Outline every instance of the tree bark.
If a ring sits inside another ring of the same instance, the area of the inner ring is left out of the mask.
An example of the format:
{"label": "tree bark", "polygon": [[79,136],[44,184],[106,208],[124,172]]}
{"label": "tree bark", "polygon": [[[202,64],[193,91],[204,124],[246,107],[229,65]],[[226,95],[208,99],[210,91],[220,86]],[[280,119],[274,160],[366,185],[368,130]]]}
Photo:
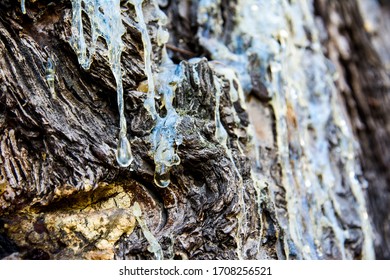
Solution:
{"label": "tree bark", "polygon": [[361,159],[365,177],[368,182],[368,197],[370,212],[376,230],[375,245],[377,257],[381,259],[390,259],[390,246],[389,233],[390,217],[387,208],[390,197],[389,187],[390,179],[388,168],[390,164],[389,143],[390,135],[389,114],[387,110],[389,105],[390,83],[390,54],[389,33],[390,23],[389,19],[390,7],[388,1],[376,2],[378,1],[316,1],[317,11],[323,20],[329,35],[325,43],[328,55],[338,68],[340,75],[338,85],[339,91],[343,96],[351,118],[354,131],[358,138],[361,148]]}
{"label": "tree bark", "polygon": [[[18,1],[5,0],[0,3],[0,208],[0,257],[11,259],[346,259],[374,258],[374,239],[377,258],[390,258],[389,218],[386,207],[390,200],[388,167],[390,158],[388,113],[389,73],[389,52],[387,36],[389,6],[384,2],[378,8],[378,17],[385,22],[368,31],[365,21],[369,15],[354,1],[258,1],[248,0],[226,1],[145,1],[142,8],[153,48],[152,69],[157,86],[162,86],[165,48],[176,67],[179,79],[175,87],[173,106],[179,115],[175,128],[182,140],[173,145],[181,163],[170,168],[170,185],[163,189],[154,183],[156,160],[150,138],[156,123],[144,105],[147,95],[144,40],[133,4],[122,1],[121,12],[126,31],[122,38],[125,47],[121,57],[126,119],[134,160],[130,167],[120,168],[115,158],[119,128],[116,84],[107,55],[107,42],[99,40],[93,62],[89,70],[82,69],[70,41],[72,34],[72,6],[70,1],[26,1],[26,14],[22,14]],[[83,19],[87,45],[91,40],[91,23],[84,14]],[[167,106],[159,94],[156,100],[159,116],[164,117]],[[159,44],[160,28],[166,28],[171,36],[167,44]],[[167,15],[169,22],[164,26],[161,10]],[[54,91],[47,76],[54,75]],[[369,209],[367,213],[365,185],[368,193]],[[226,139],[220,135],[226,130]]]}

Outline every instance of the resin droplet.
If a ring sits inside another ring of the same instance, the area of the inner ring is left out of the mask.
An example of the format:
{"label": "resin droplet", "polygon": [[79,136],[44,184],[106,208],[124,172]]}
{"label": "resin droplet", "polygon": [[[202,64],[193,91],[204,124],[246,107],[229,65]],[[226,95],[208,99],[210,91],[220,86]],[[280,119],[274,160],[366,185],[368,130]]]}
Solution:
{"label": "resin droplet", "polygon": [[155,184],[162,188],[165,188],[169,186],[170,182],[170,172],[169,168],[165,167],[167,166],[163,164],[159,165],[156,165],[155,169],[154,178]]}
{"label": "resin droplet", "polygon": [[120,136],[120,138],[118,142],[116,157],[118,164],[122,167],[128,167],[131,163],[133,161],[133,157],[131,151],[130,143],[126,136]]}

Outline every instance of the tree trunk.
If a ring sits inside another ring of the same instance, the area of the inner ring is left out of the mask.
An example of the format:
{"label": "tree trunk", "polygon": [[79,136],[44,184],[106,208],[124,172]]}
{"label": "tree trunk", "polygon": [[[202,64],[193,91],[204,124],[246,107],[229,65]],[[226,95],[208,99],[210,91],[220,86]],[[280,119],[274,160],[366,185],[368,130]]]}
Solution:
{"label": "tree trunk", "polygon": [[390,217],[387,207],[390,200],[390,175],[388,171],[390,164],[390,116],[387,109],[390,104],[389,94],[390,90],[390,5],[389,1],[360,1],[316,1],[317,11],[323,20],[329,35],[326,45],[327,49],[327,54],[335,64],[340,74],[337,86],[345,101],[355,135],[357,135],[361,149],[361,161],[365,177],[368,182],[368,198],[370,214],[376,231],[375,240],[375,250],[379,259],[390,259]]}
{"label": "tree trunk", "polygon": [[[112,1],[109,9],[100,1],[100,7],[90,6],[89,0],[26,1],[25,15],[20,2],[5,0],[0,2],[0,164],[0,258],[13,259],[351,259],[376,258],[390,258],[390,218],[385,206],[390,202],[388,165],[390,160],[388,111],[389,73],[389,7],[386,1],[295,1],[279,0],[151,1]],[[375,14],[366,12],[364,6],[371,3],[375,8]]]}

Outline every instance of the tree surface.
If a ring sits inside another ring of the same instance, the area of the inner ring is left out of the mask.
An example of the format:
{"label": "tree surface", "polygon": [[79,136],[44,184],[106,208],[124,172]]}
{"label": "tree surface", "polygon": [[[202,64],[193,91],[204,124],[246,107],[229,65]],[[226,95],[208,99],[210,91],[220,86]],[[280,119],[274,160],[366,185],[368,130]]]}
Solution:
{"label": "tree surface", "polygon": [[[109,9],[103,5],[89,9],[89,0],[25,0],[25,12],[19,1],[1,0],[0,8],[0,257],[8,259],[355,259],[390,258],[390,216],[386,208],[390,201],[389,97],[390,85],[390,6],[388,1],[362,0],[265,1],[261,0],[116,1]],[[129,166],[118,165],[118,154],[131,147]],[[75,25],[77,2],[81,11],[79,25]]]}

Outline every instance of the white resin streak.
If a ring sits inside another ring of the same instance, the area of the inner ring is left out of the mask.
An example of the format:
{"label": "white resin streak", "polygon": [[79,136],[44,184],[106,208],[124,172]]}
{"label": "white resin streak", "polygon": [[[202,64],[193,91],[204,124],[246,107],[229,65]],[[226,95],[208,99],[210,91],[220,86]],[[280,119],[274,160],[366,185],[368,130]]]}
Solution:
{"label": "white resin streak", "polygon": [[[252,89],[248,70],[250,66],[249,57],[255,54],[260,60],[259,68],[250,70],[261,72],[261,82],[266,86],[271,97],[276,121],[278,160],[282,168],[282,183],[286,193],[287,215],[279,215],[279,221],[287,234],[285,241],[286,256],[297,254],[297,258],[312,259],[323,259],[322,243],[324,239],[325,230],[331,229],[341,258],[353,258],[345,251],[345,242],[350,234],[339,225],[338,219],[343,216],[338,199],[335,194],[335,188],[343,188],[342,174],[347,174],[345,184],[350,187],[358,208],[358,218],[365,237],[363,245],[363,258],[374,258],[372,233],[366,210],[362,188],[362,184],[356,178],[358,167],[353,137],[339,103],[335,102],[337,94],[328,61],[322,53],[309,1],[301,0],[292,1],[282,0],[238,0],[236,24],[231,36],[231,44],[223,45],[223,36],[218,17],[208,21],[209,15],[214,13],[220,4],[220,0],[201,0],[198,8],[200,28],[198,34],[200,42],[211,54],[212,58],[237,72],[242,88],[248,92]],[[327,139],[330,122],[342,132],[337,135],[340,139],[339,147],[331,149]],[[337,161],[340,156],[344,164],[340,170],[335,170],[330,161]],[[258,177],[256,185],[267,180],[264,176],[253,172]],[[292,128],[291,117],[296,118],[297,128]],[[300,158],[295,160],[290,157],[291,153],[296,153]],[[307,29],[312,38],[307,39]],[[237,100],[234,92],[232,100]],[[244,49],[243,44],[250,44]],[[272,70],[268,75],[266,69]],[[290,150],[291,144],[295,150]],[[340,155],[337,150],[343,151]]]}
{"label": "white resin streak", "polygon": [[164,258],[163,252],[161,247],[156,238],[151,232],[145,222],[142,216],[142,213],[141,208],[138,202],[137,203],[136,201],[132,207],[133,216],[134,215],[145,237],[149,244],[148,249],[150,252],[154,254],[155,258],[155,260],[163,260]]}

